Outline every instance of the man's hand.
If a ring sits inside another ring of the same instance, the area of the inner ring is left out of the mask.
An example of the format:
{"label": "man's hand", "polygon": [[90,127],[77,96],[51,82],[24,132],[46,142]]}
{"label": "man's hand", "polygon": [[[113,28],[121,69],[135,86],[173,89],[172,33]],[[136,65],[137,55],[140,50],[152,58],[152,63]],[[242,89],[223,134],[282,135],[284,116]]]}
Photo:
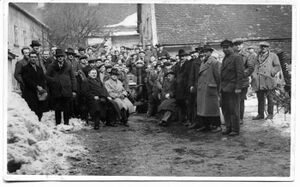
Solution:
{"label": "man's hand", "polygon": [[94,96],[95,101],[96,100],[99,100],[99,97],[98,96]]}
{"label": "man's hand", "polygon": [[164,96],[168,99],[170,98],[170,94],[168,93]]}
{"label": "man's hand", "polygon": [[76,97],[76,92],[72,92],[72,96],[75,97]]}
{"label": "man's hand", "polygon": [[107,99],[112,100],[112,98],[111,97],[107,97]]}
{"label": "man's hand", "polygon": [[241,89],[235,89],[235,92],[236,94],[241,93]]}
{"label": "man's hand", "polygon": [[194,91],[194,87],[192,85],[190,88],[190,93],[193,93]]}
{"label": "man's hand", "polygon": [[37,88],[39,92],[43,90],[43,88],[41,86],[37,85]]}
{"label": "man's hand", "polygon": [[121,93],[120,97],[122,100],[126,97],[122,94]]}

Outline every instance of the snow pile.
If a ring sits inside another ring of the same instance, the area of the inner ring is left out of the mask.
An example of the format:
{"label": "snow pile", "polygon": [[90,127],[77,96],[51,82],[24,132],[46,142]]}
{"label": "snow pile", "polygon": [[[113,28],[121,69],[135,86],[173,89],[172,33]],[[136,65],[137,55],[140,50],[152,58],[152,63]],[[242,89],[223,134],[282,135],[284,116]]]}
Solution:
{"label": "snow pile", "polygon": [[[291,114],[287,113],[288,114],[284,114],[284,108],[279,108],[278,112],[276,107],[274,107],[274,116],[272,120],[263,120],[265,121],[261,124],[264,126],[271,127],[273,127],[279,131],[280,131],[281,135],[286,136],[290,136],[290,130],[291,118]],[[258,113],[258,106],[257,108],[258,102],[256,96],[253,95],[253,96],[247,98],[247,99],[245,102],[245,115],[248,116],[253,117],[257,115]]]}
{"label": "snow pile", "polygon": [[[8,172],[11,174],[24,174],[37,175],[35,174],[46,175],[53,174],[62,175],[67,174],[70,165],[66,160],[86,156],[86,150],[82,147],[80,145],[79,141],[72,135],[59,131],[62,129],[54,128],[54,112],[47,113],[43,118],[42,122],[39,122],[37,117],[29,108],[25,100],[15,93],[11,93],[8,100],[8,117],[7,140],[7,160]],[[73,129],[77,129],[82,126],[79,120],[72,119],[70,125]]]}

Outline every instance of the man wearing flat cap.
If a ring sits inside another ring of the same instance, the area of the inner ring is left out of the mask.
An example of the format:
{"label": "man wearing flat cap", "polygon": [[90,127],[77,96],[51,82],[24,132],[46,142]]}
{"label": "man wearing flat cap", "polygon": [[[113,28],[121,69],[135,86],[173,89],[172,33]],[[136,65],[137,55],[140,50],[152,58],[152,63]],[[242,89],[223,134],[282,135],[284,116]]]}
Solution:
{"label": "man wearing flat cap", "polygon": [[278,56],[274,53],[270,52],[269,48],[270,44],[267,42],[261,42],[259,43],[260,49],[257,59],[257,63],[255,65],[254,71],[252,75],[252,80],[251,85],[254,91],[256,91],[257,95],[258,103],[258,115],[252,119],[255,120],[264,119],[265,103],[265,97],[267,98],[268,106],[268,110],[267,108],[268,115],[265,119],[272,119],[273,117],[273,113],[274,103],[273,98],[271,93],[276,87],[276,81],[275,76],[281,69],[281,68]]}
{"label": "man wearing flat cap", "polygon": [[243,41],[239,40],[233,42],[234,47],[234,51],[243,58],[244,73],[242,87],[240,97],[240,124],[243,124],[244,111],[245,105],[244,101],[246,100],[246,97],[249,85],[249,78],[253,72],[254,70],[254,66],[256,58],[251,55],[246,54],[245,50],[244,52],[243,49]]}
{"label": "man wearing flat cap", "polygon": [[225,121],[226,127],[226,131],[223,132],[224,135],[234,136],[239,135],[240,129],[240,116],[239,118],[240,108],[239,104],[240,102],[240,92],[241,94],[243,76],[244,74],[243,59],[239,54],[234,53],[233,46],[233,42],[228,40],[221,41],[221,46],[225,55],[225,56],[222,62],[221,71],[221,81],[220,85],[221,97],[221,106]]}

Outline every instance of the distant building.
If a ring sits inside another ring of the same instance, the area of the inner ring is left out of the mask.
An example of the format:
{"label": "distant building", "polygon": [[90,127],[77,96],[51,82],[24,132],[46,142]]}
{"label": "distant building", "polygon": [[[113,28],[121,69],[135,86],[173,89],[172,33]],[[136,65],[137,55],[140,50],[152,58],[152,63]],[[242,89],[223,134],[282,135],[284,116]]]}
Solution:
{"label": "distant building", "polygon": [[[42,44],[42,48],[48,48],[49,46],[48,40],[48,36],[50,28],[31,14],[20,7],[14,3],[9,3],[8,20],[8,48],[9,52],[18,56],[17,58],[11,58],[9,66],[10,67],[9,74],[13,74],[14,72],[15,63],[23,57],[21,51],[24,46],[29,46],[32,40],[38,40]],[[16,80],[12,77],[12,88],[15,89],[17,88]]]}
{"label": "distant building", "polygon": [[271,48],[277,50],[283,50],[291,53],[292,23],[292,5],[223,5],[201,4],[138,4],[138,25],[141,41],[143,45],[149,42],[154,44],[161,43],[173,56],[181,48],[188,50],[192,50],[201,43],[208,43],[220,50],[219,44],[224,39],[241,39],[245,41],[246,45],[251,45],[263,40],[268,40],[271,44]]}
{"label": "distant building", "polygon": [[121,22],[117,24],[109,25],[105,26],[105,27],[100,34],[100,32],[93,33],[88,37],[87,38],[87,45],[92,45],[99,44],[103,42],[104,38],[108,39],[106,43],[107,45],[116,47],[125,46],[132,47],[138,45],[139,41],[140,41],[139,34],[137,31],[137,13],[133,13],[135,14],[130,15],[127,17]]}

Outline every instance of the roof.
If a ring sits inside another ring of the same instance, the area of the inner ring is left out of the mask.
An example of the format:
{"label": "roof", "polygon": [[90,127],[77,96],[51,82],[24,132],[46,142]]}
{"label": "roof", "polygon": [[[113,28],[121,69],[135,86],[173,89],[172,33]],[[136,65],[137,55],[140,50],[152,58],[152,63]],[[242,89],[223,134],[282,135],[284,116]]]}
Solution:
{"label": "roof", "polygon": [[14,3],[10,2],[9,5],[10,6],[14,8],[22,13],[27,17],[32,20],[39,25],[40,25],[45,28],[49,30],[50,30],[49,26],[48,26],[44,23],[31,14],[20,7]]}
{"label": "roof", "polygon": [[119,27],[137,27],[137,13],[134,13],[128,16],[122,21],[120,22],[121,23],[105,26],[110,28]]}
{"label": "roof", "polygon": [[229,39],[262,39],[291,38],[292,26],[292,7],[289,5],[220,5],[186,4],[155,4],[155,14],[156,18],[158,42],[166,45],[183,44],[194,44],[202,42],[212,42],[221,41],[226,38]]}

